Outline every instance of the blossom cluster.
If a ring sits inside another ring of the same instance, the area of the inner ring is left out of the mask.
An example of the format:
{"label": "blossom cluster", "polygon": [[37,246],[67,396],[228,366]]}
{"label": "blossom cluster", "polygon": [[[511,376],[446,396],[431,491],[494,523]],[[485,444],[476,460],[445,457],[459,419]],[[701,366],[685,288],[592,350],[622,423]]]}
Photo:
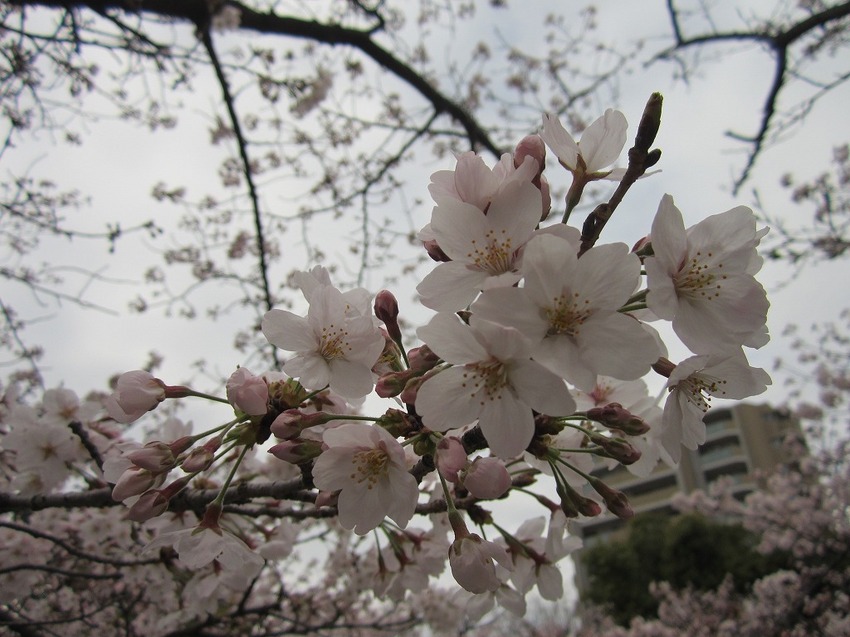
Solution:
{"label": "blossom cluster", "polygon": [[[607,179],[626,191],[652,164],[613,169],[625,143],[627,126],[624,114],[608,109],[576,142],[555,116],[544,116],[541,134],[525,138],[491,168],[474,152],[459,154],[455,167],[432,175],[433,213],[418,237],[437,264],[416,287],[423,305],[436,313],[415,332],[420,342],[411,348],[400,328],[398,303],[389,291],[339,290],[320,265],[295,277],[308,308],[305,315],[274,308],[263,317],[261,329],[269,343],[289,354],[281,370],[257,374],[240,367],[228,378],[224,398],[169,384],[142,370],[121,375],[112,395],[85,413],[63,389],[45,395],[41,411],[18,405],[2,414],[4,461],[15,470],[9,486],[21,494],[44,494],[60,487],[86,457],[102,459],[90,482],[111,485],[112,498],[127,505],[126,517],[149,531],[142,556],[172,555],[181,569],[205,573],[204,589],[246,590],[271,570],[273,531],[260,534],[239,520],[245,511],[226,507],[234,487],[249,489],[261,476],[286,478],[254,496],[272,503],[264,516],[291,499],[290,518],[320,521],[331,515],[342,529],[363,536],[378,530],[384,539],[370,553],[374,571],[369,587],[380,597],[396,600],[424,592],[448,565],[453,577],[470,595],[467,613],[481,617],[495,602],[521,615],[526,594],[535,587],[545,599],[560,599],[564,587],[557,563],[580,544],[569,532],[569,519],[610,513],[625,518],[634,513],[625,495],[607,484],[595,468],[622,464],[644,476],[659,462],[679,463],[683,447],[694,450],[706,439],[702,418],[712,397],[741,399],[764,391],[770,377],[748,364],[744,350],[765,344],[768,298],[755,277],[762,263],[756,248],[764,234],[748,207],[732,208],[687,228],[670,195],[663,196],[655,216],[633,248],[623,243],[603,244],[565,223],[591,181]],[[198,432],[174,419],[144,444],[119,435],[112,425],[135,422],[165,400],[200,397],[228,404],[234,412],[226,423]],[[483,504],[515,494],[541,506],[545,514],[509,530]],[[563,223],[548,221],[552,204],[546,175],[547,145],[551,161],[572,176]],[[693,355],[675,364],[669,358],[656,323],[665,320]],[[361,414],[362,400],[373,392],[393,405],[378,417]],[[643,377],[653,372],[663,377],[667,392],[663,408],[650,395]],[[432,516],[429,530],[410,526],[417,514]],[[212,492],[193,505],[192,489]],[[90,432],[82,436],[66,426],[73,421]],[[255,460],[259,449],[271,460]]]}

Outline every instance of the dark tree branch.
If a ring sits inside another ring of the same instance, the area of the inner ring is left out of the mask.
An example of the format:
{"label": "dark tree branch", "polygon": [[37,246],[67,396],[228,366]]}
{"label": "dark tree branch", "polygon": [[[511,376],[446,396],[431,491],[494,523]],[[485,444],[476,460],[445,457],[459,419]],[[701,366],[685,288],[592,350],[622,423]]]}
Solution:
{"label": "dark tree branch", "polygon": [[[449,116],[463,127],[473,149],[482,148],[499,158],[503,151],[493,141],[476,119],[461,105],[447,96],[409,65],[375,42],[372,38],[373,29],[364,31],[333,24],[327,24],[279,15],[273,12],[264,13],[250,9],[239,2],[226,2],[240,11],[240,29],[267,34],[273,34],[311,40],[331,46],[350,46],[359,50],[377,64],[409,85],[433,106],[435,111]],[[149,13],[164,17],[186,21],[195,25],[205,25],[209,18],[209,3],[205,0],[184,0],[178,3],[171,0],[85,0],[77,2],[69,2],[61,0],[12,0],[11,4],[19,6],[42,6],[60,8],[74,7],[90,9],[100,14],[112,10],[118,10],[128,13]]]}
{"label": "dark tree branch", "polygon": [[[784,28],[776,29],[768,25],[744,31],[716,31],[694,36],[685,36],[680,15],[674,0],[667,0],[666,4],[674,39],[673,45],[654,56],[650,63],[660,60],[674,60],[679,51],[715,43],[730,42],[752,42],[766,45],[774,59],[774,75],[762,107],[762,115],[757,132],[752,135],[742,135],[728,131],[727,136],[751,144],[745,165],[732,187],[736,195],[744,183],[748,180],[758,158],[766,146],[769,134],[776,126],[775,122],[780,94],[789,81],[790,71],[790,49],[813,31],[850,16],[850,2],[845,2],[826,8]],[[799,121],[799,115],[792,120]]]}
{"label": "dark tree branch", "polygon": [[[213,43],[209,28],[209,20],[198,24],[199,34],[215,71],[236,139],[251,202],[256,239],[262,289],[267,312],[274,307],[268,275],[267,253],[258,195],[254,181],[247,146],[247,142],[243,133],[231,91]],[[281,367],[277,355],[277,347],[270,345],[271,357],[276,368]]]}

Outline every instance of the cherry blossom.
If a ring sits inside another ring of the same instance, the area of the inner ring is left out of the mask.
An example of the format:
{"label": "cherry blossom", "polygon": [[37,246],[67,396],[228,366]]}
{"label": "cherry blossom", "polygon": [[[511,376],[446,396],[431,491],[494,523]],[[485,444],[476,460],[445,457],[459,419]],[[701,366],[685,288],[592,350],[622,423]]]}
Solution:
{"label": "cherry blossom", "polygon": [[511,561],[506,550],[495,543],[484,540],[478,535],[473,533],[468,533],[456,538],[449,550],[449,561],[453,577],[465,589],[473,593],[483,593],[489,591],[494,591],[500,587],[501,583],[496,573],[496,563],[509,570],[513,567]]}
{"label": "cherry blossom", "polygon": [[637,256],[629,253],[625,244],[608,244],[591,249],[579,259],[572,244],[551,234],[542,234],[530,240],[524,251],[522,270],[525,286],[486,290],[470,309],[483,319],[514,327],[537,342],[531,357],[579,388],[589,391],[594,387],[598,373],[630,381],[647,372],[660,353],[656,338],[651,329],[629,316],[618,311],[636,289],[640,279],[640,264]]}
{"label": "cherry blossom", "polygon": [[543,114],[543,125],[541,136],[546,144],[556,155],[562,165],[578,177],[621,179],[624,170],[604,170],[617,160],[626,142],[627,121],[622,112],[608,108],[604,114],[588,126],[577,144],[555,115]]}
{"label": "cherry blossom", "polygon": [[514,182],[530,182],[537,174],[539,163],[532,157],[524,161],[516,168],[513,158],[510,154],[505,153],[491,170],[480,156],[470,151],[458,155],[455,169],[438,171],[431,175],[430,193],[437,205],[454,202],[463,202],[473,205],[483,212],[487,210],[492,200],[508,185]]}
{"label": "cherry blossom", "polygon": [[226,384],[226,392],[228,400],[237,408],[249,415],[262,415],[267,412],[269,395],[268,386],[263,378],[255,375],[245,368],[241,367],[232,373]]}
{"label": "cherry blossom", "polygon": [[416,407],[426,426],[439,432],[464,426],[478,420],[481,430],[494,454],[505,459],[520,454],[530,442],[534,432],[532,408],[547,414],[564,415],[574,412],[575,404],[564,382],[554,374],[530,358],[532,343],[518,330],[482,320],[473,315],[469,326],[463,325],[452,314],[440,313],[417,332],[432,350],[453,366],[439,372],[424,382],[417,392]]}
{"label": "cherry blossom", "polygon": [[753,276],[761,267],[761,259],[755,250],[766,231],[756,231],[756,217],[749,208],[742,206],[708,217],[686,231],[681,213],[674,204],[671,196],[664,195],[652,225],[651,240],[654,255],[645,259],[648,286],[647,305],[658,317],[672,321],[674,331],[693,352],[703,354],[732,349],[742,345],[759,347],[768,341],[765,325],[769,303],[764,289]]}
{"label": "cherry blossom", "polygon": [[177,553],[180,561],[185,567],[194,570],[205,567],[215,561],[226,572],[238,574],[238,588],[248,583],[259,573],[265,561],[261,556],[253,551],[242,541],[218,522],[207,522],[208,515],[202,523],[195,527],[161,533],[158,537],[144,547],[143,554],[150,554],[163,547],[173,547]]}
{"label": "cherry blossom", "polygon": [[313,480],[318,488],[330,491],[340,490],[338,507],[340,524],[347,529],[353,529],[355,533],[362,535],[377,527],[385,517],[389,517],[404,529],[414,513],[418,497],[418,487],[416,481],[408,471],[404,450],[394,437],[380,427],[356,423],[349,423],[324,431],[323,442],[328,448],[317,459],[313,468]]}
{"label": "cherry blossom", "polygon": [[138,419],[148,411],[153,409],[166,398],[166,384],[145,370],[136,370],[121,374],[117,381],[115,390],[105,403],[110,416],[119,423],[131,423]]}
{"label": "cherry blossom", "polygon": [[431,230],[440,247],[452,261],[439,264],[417,287],[423,305],[439,311],[452,311],[464,308],[472,301],[479,290],[490,287],[511,286],[521,278],[518,272],[519,250],[531,236],[540,219],[541,192],[529,182],[512,182],[504,187],[493,200],[486,215],[475,206],[464,202],[447,200],[435,208],[432,215]]}
{"label": "cherry blossom", "polygon": [[331,285],[323,285],[312,291],[307,318],[301,317],[285,310],[273,309],[266,313],[262,322],[262,331],[271,344],[297,354],[284,365],[284,372],[298,378],[306,389],[320,389],[327,387],[346,398],[354,399],[367,395],[373,387],[371,369],[384,348],[384,339],[380,331],[373,323],[371,316],[363,315],[348,316],[351,307],[342,293]]}
{"label": "cherry blossom", "polygon": [[664,407],[662,422],[662,444],[674,462],[678,463],[681,456],[681,446],[694,450],[705,441],[706,431],[702,420],[709,407],[711,398],[741,399],[762,393],[772,381],[764,370],[750,366],[740,348],[736,352],[729,354],[696,355],[681,362],[670,372],[667,387],[670,392]]}

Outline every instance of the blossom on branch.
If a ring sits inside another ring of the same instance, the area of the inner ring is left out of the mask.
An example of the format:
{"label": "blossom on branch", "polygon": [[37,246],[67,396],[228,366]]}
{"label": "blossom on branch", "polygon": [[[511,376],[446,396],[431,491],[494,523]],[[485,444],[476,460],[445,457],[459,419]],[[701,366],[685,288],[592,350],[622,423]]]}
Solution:
{"label": "blossom on branch", "polygon": [[556,116],[548,114],[543,114],[543,125],[541,136],[546,144],[557,156],[562,166],[574,174],[575,178],[582,180],[603,179],[620,180],[625,172],[623,169],[604,170],[617,160],[626,142],[627,120],[622,112],[608,108],[604,114],[589,125],[578,142],[568,133]]}
{"label": "blossom on branch", "polygon": [[388,516],[404,529],[414,514],[418,497],[418,486],[415,479],[408,471],[404,450],[397,440],[381,427],[357,423],[350,423],[324,431],[323,441],[327,448],[317,459],[313,468],[313,481],[318,488],[329,491],[340,491],[338,502],[340,525],[362,536],[376,527]]}
{"label": "blossom on branch", "polygon": [[475,206],[460,201],[446,200],[434,209],[430,226],[434,238],[451,261],[438,264],[417,287],[423,304],[438,311],[452,311],[465,308],[481,289],[514,285],[521,277],[518,271],[520,250],[532,235],[540,219],[541,191],[528,182],[512,182],[503,188],[493,200],[486,214]]}
{"label": "blossom on branch", "polygon": [[427,379],[418,390],[416,408],[426,426],[435,431],[445,431],[465,426],[477,420],[492,452],[503,459],[519,455],[531,441],[534,431],[532,409],[551,415],[566,415],[575,412],[575,403],[564,381],[535,361],[531,360],[532,344],[519,330],[479,319],[473,315],[468,326],[461,323],[450,313],[439,313],[425,326],[419,329],[419,335],[437,355],[452,366]]}
{"label": "blossom on branch", "polygon": [[760,347],[768,341],[765,324],[769,305],[764,288],[754,277],[763,262],[755,250],[767,230],[756,230],[756,217],[749,208],[742,206],[709,217],[686,230],[681,212],[674,205],[672,197],[664,195],[653,223],[650,237],[654,255],[644,259],[648,286],[647,305],[658,317],[672,321],[673,329],[682,341],[695,353],[706,354],[723,350],[728,351],[741,346]]}
{"label": "blossom on branch", "polygon": [[383,350],[384,338],[381,332],[374,324],[371,315],[350,314],[352,309],[341,292],[333,286],[323,285],[312,291],[309,298],[310,304],[306,319],[284,310],[274,309],[266,313],[262,322],[262,331],[270,343],[282,349],[297,352],[285,365],[283,370],[291,376],[297,377],[305,388],[315,390],[327,387],[348,399],[360,398],[368,394],[373,386],[371,369]]}
{"label": "blossom on branch", "polygon": [[[772,380],[763,369],[751,367],[740,349],[731,354],[696,355],[683,361],[670,370],[660,370],[669,373],[667,387],[670,392],[663,411],[661,442],[674,462],[678,463],[681,456],[681,446],[694,450],[706,440],[706,429],[702,420],[709,407],[711,398],[741,399],[764,392]],[[665,366],[670,365],[669,361],[664,361]]]}
{"label": "blossom on branch", "polygon": [[532,358],[580,389],[591,391],[595,385],[597,375],[602,374],[625,380],[637,379],[647,372],[660,353],[656,338],[651,328],[619,311],[637,287],[640,279],[640,264],[637,256],[629,253],[625,244],[612,244],[595,247],[578,259],[576,246],[553,234],[540,234],[529,241],[525,248],[521,271],[524,276],[524,286],[486,290],[471,308],[474,314],[488,320],[517,328],[536,343],[532,352]]}

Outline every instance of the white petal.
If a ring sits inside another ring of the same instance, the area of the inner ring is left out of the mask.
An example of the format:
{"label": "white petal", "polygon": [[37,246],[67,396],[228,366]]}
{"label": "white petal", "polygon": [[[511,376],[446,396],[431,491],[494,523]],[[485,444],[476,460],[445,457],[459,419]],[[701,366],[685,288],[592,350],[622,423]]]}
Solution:
{"label": "white petal", "polygon": [[540,135],[546,144],[564,165],[571,170],[575,170],[577,166],[577,160],[579,152],[579,148],[571,135],[569,134],[555,115],[543,114],[543,127]]}
{"label": "white petal", "polygon": [[464,364],[476,362],[487,359],[489,355],[486,349],[475,337],[471,329],[462,323],[454,314],[446,313],[437,313],[427,325],[417,329],[417,336],[426,343],[432,351],[445,361],[454,364]]}
{"label": "white petal", "polygon": [[306,318],[298,316],[288,311],[276,309],[272,309],[264,315],[261,326],[262,332],[270,343],[275,346],[290,351],[304,351],[313,349],[318,346],[318,340]]}
{"label": "white petal", "polygon": [[627,122],[623,113],[619,111],[608,109],[603,116],[594,121],[584,132],[578,145],[588,173],[596,172],[609,166],[617,160],[626,142]]}
{"label": "white petal", "polygon": [[562,416],[569,415],[575,412],[575,403],[566,385],[561,378],[534,361],[527,360],[513,362],[509,374],[509,381],[516,391],[519,398],[532,408],[540,412],[553,416]]}
{"label": "white petal", "polygon": [[500,399],[485,400],[481,411],[479,423],[483,434],[488,443],[493,454],[501,458],[512,458],[521,454],[531,441],[534,433],[533,415],[530,407],[511,396],[509,392],[503,392]]}
{"label": "white petal", "polygon": [[473,268],[460,261],[453,261],[440,264],[421,281],[417,287],[417,291],[420,295],[423,305],[435,310],[449,312],[466,308],[476,297],[488,275],[484,272]]}
{"label": "white petal", "polygon": [[480,405],[472,399],[472,388],[466,385],[468,371],[462,367],[453,367],[439,373],[425,381],[418,391],[416,401],[416,410],[422,418],[425,426],[435,431],[445,431],[470,424],[476,420],[480,411]]}

